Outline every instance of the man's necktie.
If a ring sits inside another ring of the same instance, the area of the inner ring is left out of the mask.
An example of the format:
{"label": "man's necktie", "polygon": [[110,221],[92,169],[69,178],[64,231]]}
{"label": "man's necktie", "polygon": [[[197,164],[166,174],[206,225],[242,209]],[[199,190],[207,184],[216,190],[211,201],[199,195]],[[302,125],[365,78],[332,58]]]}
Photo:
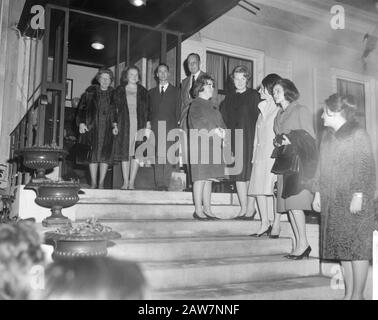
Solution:
{"label": "man's necktie", "polygon": [[164,86],[161,86],[161,91],[160,92],[163,97],[164,91]]}
{"label": "man's necktie", "polygon": [[193,74],[192,79],[191,86],[189,91],[189,95],[192,99],[193,97],[193,90],[195,81],[195,77]]}
{"label": "man's necktie", "polygon": [[192,78],[191,89],[189,90],[192,90],[194,86],[195,81],[195,77],[193,74]]}

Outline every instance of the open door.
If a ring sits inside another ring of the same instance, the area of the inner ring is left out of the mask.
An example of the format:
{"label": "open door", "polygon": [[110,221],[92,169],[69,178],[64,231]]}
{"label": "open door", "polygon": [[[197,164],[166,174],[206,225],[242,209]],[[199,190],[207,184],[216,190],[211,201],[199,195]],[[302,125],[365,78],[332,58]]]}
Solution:
{"label": "open door", "polygon": [[68,9],[46,5],[46,30],[43,45],[44,45],[42,77],[42,93],[47,99],[41,107],[39,114],[38,125],[38,145],[56,145],[63,149],[64,111],[67,89],[66,75],[67,71],[68,39],[69,11]]}

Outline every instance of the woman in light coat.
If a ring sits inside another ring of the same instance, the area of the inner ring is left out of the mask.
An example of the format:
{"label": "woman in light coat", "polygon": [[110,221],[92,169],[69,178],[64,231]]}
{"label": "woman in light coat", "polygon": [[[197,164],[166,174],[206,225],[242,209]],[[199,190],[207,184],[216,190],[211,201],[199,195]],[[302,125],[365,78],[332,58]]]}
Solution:
{"label": "woman in light coat", "polygon": [[[257,121],[254,142],[254,147],[252,163],[253,163],[248,193],[249,196],[256,197],[261,219],[261,224],[259,230],[250,236],[260,237],[266,234],[273,238],[278,238],[280,230],[280,215],[276,214],[274,196],[274,187],[277,177],[270,171],[275,161],[271,157],[274,147],[273,142],[275,135],[273,128],[275,118],[279,109],[276,104],[273,98],[273,86],[281,77],[276,74],[268,74],[262,81],[259,92],[262,100],[258,106],[260,113]],[[274,216],[273,233],[268,217],[270,212]]]}

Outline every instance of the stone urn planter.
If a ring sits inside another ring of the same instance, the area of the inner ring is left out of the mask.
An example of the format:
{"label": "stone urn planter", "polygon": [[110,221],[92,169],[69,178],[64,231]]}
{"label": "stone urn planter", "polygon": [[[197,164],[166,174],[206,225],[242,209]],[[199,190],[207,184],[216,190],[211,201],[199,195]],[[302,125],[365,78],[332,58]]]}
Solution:
{"label": "stone urn planter", "polygon": [[53,232],[45,232],[45,242],[54,242],[54,251],[51,257],[55,260],[60,259],[67,259],[81,257],[92,257],[107,256],[107,249],[108,241],[120,238],[122,236],[118,233],[113,231],[110,227],[104,226],[95,220],[87,220],[86,224],[80,224],[74,227],[72,225],[68,225]]}
{"label": "stone urn planter", "polygon": [[45,174],[46,170],[53,169],[59,165],[59,159],[67,155],[67,151],[53,146],[44,146],[42,147],[31,147],[20,149],[17,153],[23,157],[23,162],[26,167],[33,169],[37,171],[37,179],[46,179]]}
{"label": "stone urn planter", "polygon": [[32,182],[26,185],[25,189],[30,189],[35,191],[37,195],[35,202],[39,205],[46,208],[50,208],[52,213],[50,217],[46,218],[41,224],[45,227],[55,227],[69,224],[70,220],[62,214],[62,208],[70,207],[76,204],[79,200],[78,194],[80,190],[80,183],[73,181],[55,181],[46,179],[42,181]]}

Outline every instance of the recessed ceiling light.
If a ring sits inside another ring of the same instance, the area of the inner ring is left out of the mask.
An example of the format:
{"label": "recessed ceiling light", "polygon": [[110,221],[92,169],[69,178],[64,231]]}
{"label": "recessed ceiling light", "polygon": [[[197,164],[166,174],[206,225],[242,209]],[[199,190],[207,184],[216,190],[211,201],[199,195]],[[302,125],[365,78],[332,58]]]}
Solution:
{"label": "recessed ceiling light", "polygon": [[105,46],[101,43],[99,42],[95,42],[91,44],[91,47],[96,50],[103,50]]}
{"label": "recessed ceiling light", "polygon": [[146,5],[147,0],[129,0],[129,2],[133,5],[138,7],[144,5]]}

